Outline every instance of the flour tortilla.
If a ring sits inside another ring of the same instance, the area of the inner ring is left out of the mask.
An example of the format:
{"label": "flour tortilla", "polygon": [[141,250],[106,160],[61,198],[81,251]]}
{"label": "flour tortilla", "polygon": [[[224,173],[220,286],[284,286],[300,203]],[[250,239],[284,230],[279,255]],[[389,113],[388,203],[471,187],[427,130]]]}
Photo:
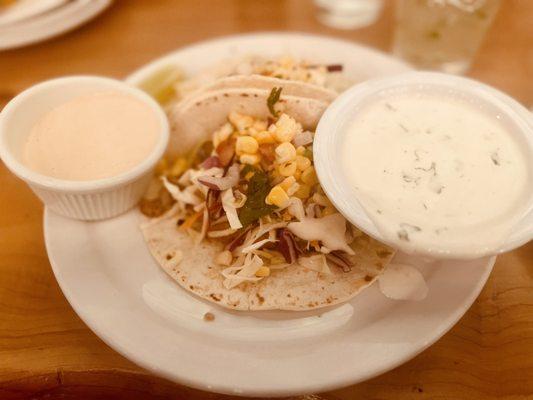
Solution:
{"label": "flour tortilla", "polygon": [[213,242],[204,242],[197,244],[184,232],[176,228],[176,219],[170,217],[149,223],[143,227],[143,233],[151,253],[167,274],[186,290],[204,299],[230,309],[241,310],[284,310],[301,311],[329,306],[348,301],[362,290],[372,284],[390,261],[394,252],[388,247],[364,235],[357,238],[352,245],[356,254],[353,258],[355,265],[350,272],[344,272],[339,268],[331,266],[332,275],[327,275],[316,272],[295,264],[281,270],[273,270],[270,276],[256,283],[245,282],[232,289],[226,289],[223,285],[222,267],[215,264],[214,258],[222,249],[220,244]]}
{"label": "flour tortilla", "polygon": [[[167,153],[169,158],[187,154],[200,142],[211,139],[213,132],[225,123],[230,112],[234,111],[260,118],[266,118],[271,115],[266,102],[272,90],[256,89],[244,89],[231,88],[202,92],[190,97],[185,101],[178,103],[168,110],[168,115],[171,126],[171,133]],[[325,101],[283,94],[282,92],[279,102],[285,113],[295,118],[306,129],[314,130],[322,114],[329,103]]]}
{"label": "flour tortilla", "polygon": [[[217,85],[217,82],[229,77],[240,77],[249,76],[260,77],[268,79],[274,79],[277,85],[282,84],[301,83],[305,86],[318,88],[330,93],[336,93],[336,87],[334,84],[329,90],[322,86],[304,82],[284,79],[275,78],[257,74],[256,68],[269,61],[279,57],[267,58],[259,56],[245,56],[243,57],[228,58],[201,71],[194,76],[180,83],[176,88],[180,98],[185,98],[195,93],[206,91],[211,85]],[[329,83],[330,79],[337,80],[339,76],[345,75],[341,73],[330,73],[326,75],[326,87],[330,87]],[[255,84],[249,87],[257,87]]]}
{"label": "flour tortilla", "polygon": [[313,84],[299,81],[294,81],[272,77],[253,74],[251,75],[235,75],[221,78],[201,88],[202,92],[224,89],[260,89],[269,91],[274,87],[282,88],[282,94],[313,99],[330,103],[338,96],[338,93],[330,89]]}

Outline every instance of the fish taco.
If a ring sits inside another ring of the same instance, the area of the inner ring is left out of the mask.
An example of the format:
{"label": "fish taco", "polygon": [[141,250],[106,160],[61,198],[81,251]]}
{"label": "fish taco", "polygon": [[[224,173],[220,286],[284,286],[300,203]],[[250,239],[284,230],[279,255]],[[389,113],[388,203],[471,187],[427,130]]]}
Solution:
{"label": "fish taco", "polygon": [[159,264],[180,286],[200,297],[227,308],[239,310],[307,310],[336,304],[347,301],[373,282],[383,270],[393,255],[393,250],[369,237],[353,226],[335,209],[320,186],[313,164],[313,132],[327,102],[307,97],[282,94],[283,87],[241,89],[220,87],[215,90],[197,93],[204,99],[200,104],[188,101],[181,105],[179,118],[174,112],[169,115],[171,122],[181,121],[173,134],[181,151],[172,152],[172,163],[162,162],[156,179],[140,205],[141,211],[150,218],[142,228],[149,249]]}

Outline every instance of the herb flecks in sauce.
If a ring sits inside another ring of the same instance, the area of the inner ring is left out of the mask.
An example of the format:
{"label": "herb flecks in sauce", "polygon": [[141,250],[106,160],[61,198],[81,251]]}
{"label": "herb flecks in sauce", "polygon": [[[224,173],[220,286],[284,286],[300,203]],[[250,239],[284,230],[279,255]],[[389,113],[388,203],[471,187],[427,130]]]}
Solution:
{"label": "herb flecks in sauce", "polygon": [[385,103],[385,107],[389,110],[395,112],[397,111],[397,108],[393,107],[390,103],[386,102],[388,103]]}
{"label": "herb flecks in sauce", "polygon": [[405,173],[403,173],[402,178],[404,181],[408,183],[413,181],[414,179],[413,177]]}
{"label": "herb flecks in sauce", "polygon": [[[407,251],[423,251],[430,248],[436,251],[450,251],[462,256],[480,256],[497,247],[511,225],[513,218],[518,218],[527,205],[528,195],[528,183],[533,179],[525,152],[509,131],[509,127],[504,120],[453,93],[414,89],[395,93],[368,103],[360,109],[348,130],[342,149],[342,163],[350,183],[356,190],[359,201],[364,208],[372,211],[369,215],[385,239]],[[423,229],[416,233],[398,224],[406,221]],[[393,113],[386,104],[393,105],[398,111]]]}
{"label": "herb flecks in sauce", "polygon": [[397,235],[400,240],[409,242],[410,240],[408,232],[404,229],[401,229],[397,231]]}
{"label": "herb flecks in sauce", "polygon": [[397,231],[397,235],[400,240],[406,241],[410,241],[410,234],[413,233],[417,233],[422,231],[422,228],[416,225],[411,224],[403,222],[399,224],[400,228],[402,228]]}
{"label": "herb flecks in sauce", "polygon": [[434,162],[432,162],[430,166],[431,167],[425,168],[420,167],[416,167],[413,169],[420,170],[427,172],[432,172],[433,176],[436,176],[437,174],[436,167],[436,163]]}
{"label": "herb flecks in sauce", "polygon": [[414,232],[419,232],[422,230],[419,226],[407,223],[401,223],[400,226],[401,227],[404,229]]}
{"label": "herb flecks in sauce", "polygon": [[415,187],[416,186],[418,185],[421,179],[419,176],[417,177],[410,175],[404,172],[403,174],[402,172],[402,178],[405,183],[413,183]]}
{"label": "herb flecks in sauce", "polygon": [[494,165],[499,166],[500,166],[500,157],[498,151],[494,151],[496,152],[491,153],[490,157]]}

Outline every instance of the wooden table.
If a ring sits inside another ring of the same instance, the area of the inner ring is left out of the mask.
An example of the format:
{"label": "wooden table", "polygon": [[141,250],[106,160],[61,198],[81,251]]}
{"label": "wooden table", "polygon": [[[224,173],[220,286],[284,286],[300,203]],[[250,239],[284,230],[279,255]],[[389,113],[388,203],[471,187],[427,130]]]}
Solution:
{"label": "wooden table", "polygon": [[[189,389],[151,375],[116,353],[96,337],[75,314],[63,296],[52,274],[43,243],[41,204],[25,185],[13,177],[0,163],[0,399],[154,398],[220,399],[229,397]],[[117,0],[116,4],[98,19],[69,34],[46,43],[0,54],[0,107],[19,91],[41,80],[67,74],[99,74],[121,77],[154,58],[188,43],[220,35],[258,30],[294,30],[328,34],[355,40],[386,51],[389,49],[392,26],[392,10],[389,2],[383,16],[374,26],[356,31],[338,31],[321,26],[315,21],[311,1],[297,0],[254,1],[250,0],[132,1]],[[433,346],[403,366],[370,381],[344,389],[301,399],[533,399],[533,242],[500,258],[485,288],[473,306],[455,327]],[[505,91],[530,107],[533,103],[533,0],[504,0],[504,5],[475,62],[470,75]]]}

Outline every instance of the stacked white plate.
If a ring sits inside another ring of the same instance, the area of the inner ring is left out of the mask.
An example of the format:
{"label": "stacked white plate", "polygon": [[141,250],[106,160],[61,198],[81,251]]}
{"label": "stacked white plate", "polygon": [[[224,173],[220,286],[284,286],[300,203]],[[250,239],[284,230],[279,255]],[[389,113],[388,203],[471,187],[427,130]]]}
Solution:
{"label": "stacked white plate", "polygon": [[51,38],[71,30],[88,21],[100,13],[109,6],[112,0],[17,0],[0,7],[0,50],[3,50],[25,46]]}

